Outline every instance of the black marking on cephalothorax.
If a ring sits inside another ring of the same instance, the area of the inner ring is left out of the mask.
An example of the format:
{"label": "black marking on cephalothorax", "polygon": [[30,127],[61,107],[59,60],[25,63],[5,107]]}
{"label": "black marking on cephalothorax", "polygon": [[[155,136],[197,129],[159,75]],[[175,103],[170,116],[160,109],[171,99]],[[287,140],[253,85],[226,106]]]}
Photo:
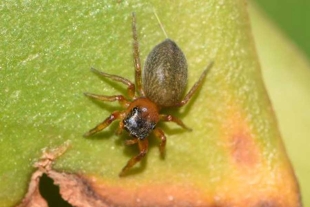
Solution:
{"label": "black marking on cephalothorax", "polygon": [[141,107],[134,107],[131,111],[123,121],[124,125],[124,128],[129,132],[131,136],[136,137],[142,140],[148,136],[153,129],[154,131],[154,129],[156,125],[157,124],[150,120],[150,117],[147,111],[147,108]]}

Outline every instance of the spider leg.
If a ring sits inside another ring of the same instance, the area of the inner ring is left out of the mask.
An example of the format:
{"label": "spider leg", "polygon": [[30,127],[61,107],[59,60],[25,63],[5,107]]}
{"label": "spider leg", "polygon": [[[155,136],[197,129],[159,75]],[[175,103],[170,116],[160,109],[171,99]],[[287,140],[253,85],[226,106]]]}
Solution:
{"label": "spider leg", "polygon": [[99,124],[95,127],[84,134],[84,137],[87,137],[92,135],[100,131],[101,131],[111,124],[112,122],[118,119],[123,118],[125,114],[123,113],[125,112],[121,112],[117,111],[115,112],[114,112],[101,123]]}
{"label": "spider leg", "polygon": [[119,175],[120,176],[124,176],[127,171],[131,168],[145,156],[148,150],[148,142],[147,138],[143,139],[138,139],[138,144],[140,152],[138,155],[130,159],[127,163],[125,167],[124,167]]}
{"label": "spider leg", "polygon": [[132,145],[138,143],[138,138],[133,138],[135,139],[126,140],[125,143],[127,145]]}
{"label": "spider leg", "polygon": [[203,72],[200,77],[198,81],[197,81],[186,95],[183,100],[175,105],[175,106],[180,107],[184,105],[190,100],[193,95],[201,85],[206,75],[209,70],[213,65],[214,62],[212,61]]}
{"label": "spider leg", "polygon": [[[120,135],[122,132],[124,128],[124,124],[123,121],[120,121],[119,124],[117,131],[115,133],[116,135]],[[123,116],[122,118],[124,118]]]}
{"label": "spider leg", "polygon": [[127,108],[130,104],[130,103],[124,96],[120,95],[111,96],[99,95],[86,92],[85,94],[84,92],[84,95],[94,99],[102,101],[106,101],[110,102],[117,101],[125,108]]}
{"label": "spider leg", "polygon": [[154,132],[155,136],[159,139],[160,139],[161,142],[160,143],[159,149],[162,156],[164,156],[165,149],[166,143],[166,138],[164,133],[161,129],[157,128],[155,128],[153,132]]}
{"label": "spider leg", "polygon": [[139,47],[137,34],[136,27],[136,18],[135,13],[132,13],[132,23],[133,41],[133,55],[135,71],[135,84],[137,88],[137,90],[140,96],[145,96],[145,94],[142,88],[141,73],[141,65],[139,51]]}
{"label": "spider leg", "polygon": [[98,74],[99,75],[104,77],[109,78],[115,81],[120,82],[126,85],[127,87],[127,91],[130,98],[133,98],[135,94],[135,86],[132,82],[127,79],[120,76],[109,74],[98,70],[94,68],[91,68],[91,71]]}
{"label": "spider leg", "polygon": [[178,118],[171,115],[161,114],[160,116],[160,120],[169,122],[173,122],[185,129],[189,131],[193,130],[192,129],[188,127],[179,119]]}

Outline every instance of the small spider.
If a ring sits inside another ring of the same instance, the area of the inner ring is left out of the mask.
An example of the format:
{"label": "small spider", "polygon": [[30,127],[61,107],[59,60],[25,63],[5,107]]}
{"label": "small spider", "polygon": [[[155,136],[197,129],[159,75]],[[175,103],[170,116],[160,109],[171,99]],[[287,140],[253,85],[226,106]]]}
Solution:
{"label": "small spider", "polygon": [[160,141],[159,147],[161,155],[163,155],[166,143],[166,138],[164,132],[156,126],[159,121],[167,121],[174,122],[185,129],[190,130],[181,120],[173,116],[159,113],[162,108],[171,107],[180,107],[186,104],[197,90],[205,77],[208,69],[212,67],[212,63],[204,70],[199,79],[182,100],[182,96],[185,91],[187,80],[187,64],[185,56],[175,42],[168,38],[161,43],[154,47],[147,57],[141,79],[141,67],[138,42],[136,28],[136,20],[135,13],[132,13],[132,20],[133,44],[133,54],[135,73],[135,84],[125,78],[115,75],[104,73],[92,68],[92,71],[102,76],[124,84],[127,86],[128,95],[132,101],[127,100],[123,95],[108,96],[85,93],[86,96],[102,101],[106,101],[110,102],[117,101],[126,109],[114,112],[102,122],[88,132],[84,134],[84,138],[90,136],[106,128],[115,120],[120,120],[118,129],[116,133],[119,134],[125,129],[133,138],[125,142],[126,145],[138,144],[140,152],[138,155],[130,159],[119,175],[122,176],[132,167],[144,157],[148,150],[148,137],[152,131]]}

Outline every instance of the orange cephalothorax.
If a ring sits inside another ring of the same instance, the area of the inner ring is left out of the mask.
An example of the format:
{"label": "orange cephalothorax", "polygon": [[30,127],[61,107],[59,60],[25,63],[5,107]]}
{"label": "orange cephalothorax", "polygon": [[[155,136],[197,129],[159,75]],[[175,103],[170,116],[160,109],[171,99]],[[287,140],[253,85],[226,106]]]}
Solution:
{"label": "orange cephalothorax", "polygon": [[138,98],[131,103],[126,112],[126,116],[123,120],[124,127],[129,133],[132,136],[142,140],[143,139],[147,137],[155,128],[156,125],[159,120],[159,116],[158,107],[152,102],[149,99],[145,98]]}

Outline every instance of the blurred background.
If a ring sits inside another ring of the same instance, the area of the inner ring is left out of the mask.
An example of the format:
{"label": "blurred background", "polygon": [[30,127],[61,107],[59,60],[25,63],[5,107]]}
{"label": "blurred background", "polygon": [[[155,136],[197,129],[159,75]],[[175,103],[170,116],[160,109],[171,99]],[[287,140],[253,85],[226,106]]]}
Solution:
{"label": "blurred background", "polygon": [[308,0],[254,0],[259,7],[267,14],[270,19],[275,22],[279,28],[292,40],[296,43],[296,44],[307,56],[309,61],[310,57],[310,1]]}

